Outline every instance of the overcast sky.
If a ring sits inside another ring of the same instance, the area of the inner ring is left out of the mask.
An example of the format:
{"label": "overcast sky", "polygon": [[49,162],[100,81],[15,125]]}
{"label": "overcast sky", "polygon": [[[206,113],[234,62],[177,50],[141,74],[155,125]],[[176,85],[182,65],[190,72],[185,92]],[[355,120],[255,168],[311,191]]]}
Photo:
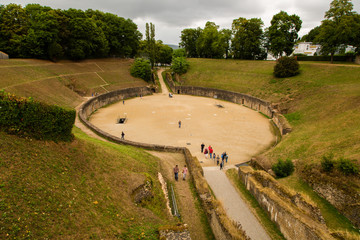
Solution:
{"label": "overcast sky", "polygon": [[[155,38],[169,44],[179,44],[181,32],[184,28],[195,28],[199,27],[204,28],[206,22],[210,21],[214,22],[222,28],[231,28],[232,21],[240,17],[249,18],[261,18],[264,23],[265,27],[269,27],[272,16],[283,10],[290,14],[295,14],[299,16],[303,23],[299,35],[301,36],[307,33],[313,28],[319,25],[324,18],[324,14],[329,8],[331,0],[35,0],[31,1],[27,0],[1,0],[0,4],[6,5],[10,3],[20,4],[24,6],[29,3],[37,3],[54,8],[66,9],[73,8],[85,10],[90,8],[94,10],[100,10],[104,12],[109,12],[125,18],[130,18],[137,24],[139,29],[144,35],[146,22],[152,22],[155,26]],[[359,13],[360,11],[360,0],[353,0],[354,10]]]}

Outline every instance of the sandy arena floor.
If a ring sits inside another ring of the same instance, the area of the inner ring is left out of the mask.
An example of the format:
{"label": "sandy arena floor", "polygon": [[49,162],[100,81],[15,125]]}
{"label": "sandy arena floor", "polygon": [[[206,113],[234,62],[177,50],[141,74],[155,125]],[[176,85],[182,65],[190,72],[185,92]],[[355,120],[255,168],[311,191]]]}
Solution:
{"label": "sandy arena floor", "polygon": [[[133,141],[173,146],[179,146],[188,147],[193,155],[197,157],[203,166],[210,166],[215,164],[213,160],[207,159],[200,151],[200,146],[202,142],[207,146],[212,145],[215,154],[220,154],[225,151],[229,154],[229,164],[236,164],[249,161],[252,156],[265,149],[275,140],[275,136],[271,133],[271,124],[268,119],[257,112],[239,105],[210,98],[196,97],[184,95],[175,95],[170,99],[167,94],[155,94],[155,95],[126,100],[124,105],[120,102],[98,110],[91,118],[89,122],[113,135],[120,137],[123,130],[125,134],[125,138]],[[125,124],[117,124],[117,119],[126,116],[127,120]],[[223,105],[223,108],[219,108],[217,104]],[[181,121],[181,129],[177,124]]]}

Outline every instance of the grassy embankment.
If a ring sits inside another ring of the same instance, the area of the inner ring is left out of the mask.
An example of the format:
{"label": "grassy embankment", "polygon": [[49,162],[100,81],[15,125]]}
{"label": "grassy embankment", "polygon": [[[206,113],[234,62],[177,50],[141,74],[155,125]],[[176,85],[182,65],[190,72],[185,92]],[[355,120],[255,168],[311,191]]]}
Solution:
{"label": "grassy embankment", "polygon": [[52,104],[56,104],[65,107],[75,107],[83,101],[82,96],[90,96],[96,92],[100,94],[109,91],[122,88],[142,86],[147,86],[146,82],[133,77],[129,74],[129,70],[132,60],[106,59],[100,59],[77,62],[64,61],[57,63],[46,61],[30,59],[26,60],[22,59],[11,59],[9,60],[0,60],[0,89],[4,88],[6,92],[11,92],[19,96],[32,97],[36,100],[43,101]]}
{"label": "grassy embankment", "polygon": [[[263,61],[209,60],[201,59],[190,59],[190,71],[183,76],[186,85],[190,85],[222,89],[249,94],[277,104],[292,126],[294,131],[284,138],[277,147],[269,151],[266,155],[271,162],[288,158],[294,160],[298,169],[308,166],[318,167],[322,156],[332,152],[336,158],[342,157],[360,160],[360,67],[353,65],[342,65],[307,62],[300,62],[301,74],[292,78],[282,79],[275,79],[272,74],[275,62]],[[330,229],[335,230],[342,230],[355,231],[349,222],[343,218],[339,218],[335,209],[325,206],[324,200],[320,198],[308,187],[303,188],[304,184],[296,173],[293,177],[282,179],[282,183],[305,193],[311,197],[314,202],[318,203]],[[360,180],[355,177],[350,180],[360,187]],[[347,181],[344,176],[340,181]]]}
{"label": "grassy embankment", "polygon": [[[0,132],[0,182],[1,190],[0,209],[1,215],[0,226],[0,238],[21,239],[30,238],[105,239],[113,238],[128,239],[157,239],[157,229],[160,225],[174,223],[174,219],[168,215],[162,191],[157,180],[157,173],[160,167],[158,159],[142,150],[93,139],[84,134],[79,129],[74,129],[76,139],[71,143],[58,143],[37,141],[10,136]],[[142,206],[134,204],[131,197],[131,193],[133,189],[144,182],[148,176],[153,180],[155,197],[149,202]]]}
{"label": "grassy embankment", "polygon": [[[67,143],[44,142],[10,136],[0,132],[0,239],[9,239],[60,238],[71,239],[158,239],[157,230],[159,226],[176,224],[176,220],[168,215],[156,173],[160,170],[159,159],[139,149],[96,140],[87,136],[78,129],[74,127],[75,141]],[[147,85],[142,81],[131,77],[128,70],[131,61],[106,59],[102,60],[91,60],[79,63],[69,62],[54,63],[38,60],[0,60],[0,89],[23,96],[73,109],[84,100],[82,96],[89,96],[94,92],[100,93],[120,88]],[[144,182],[149,176],[154,182],[154,199],[141,206],[134,204],[131,195],[133,189]]]}

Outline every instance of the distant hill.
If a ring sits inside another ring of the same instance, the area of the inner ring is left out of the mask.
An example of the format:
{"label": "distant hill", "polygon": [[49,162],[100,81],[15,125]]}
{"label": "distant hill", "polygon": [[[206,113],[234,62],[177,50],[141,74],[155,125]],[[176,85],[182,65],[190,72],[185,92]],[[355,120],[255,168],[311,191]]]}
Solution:
{"label": "distant hill", "polygon": [[168,46],[169,46],[175,50],[181,48],[177,45],[171,44],[164,44]]}

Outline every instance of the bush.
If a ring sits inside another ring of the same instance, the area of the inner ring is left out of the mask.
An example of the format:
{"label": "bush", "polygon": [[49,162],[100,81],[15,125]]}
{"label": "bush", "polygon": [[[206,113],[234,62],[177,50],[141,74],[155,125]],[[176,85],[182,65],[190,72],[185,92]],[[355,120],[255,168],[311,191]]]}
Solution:
{"label": "bush", "polygon": [[354,174],[358,174],[359,172],[359,168],[356,162],[356,160],[352,160],[348,159],[340,158],[339,161],[337,168],[346,175]]}
{"label": "bush", "polygon": [[137,58],[131,67],[130,72],[132,76],[141,78],[142,79],[148,82],[151,80],[151,65],[150,61],[142,58]]}
{"label": "bush", "polygon": [[173,58],[171,69],[176,73],[178,74],[182,74],[186,73],[189,67],[189,62],[187,61],[185,57],[175,57],[177,58]]}
{"label": "bush", "polygon": [[297,61],[294,57],[282,57],[277,60],[277,63],[274,68],[274,76],[280,78],[282,78],[294,76],[299,74],[299,65]]}
{"label": "bush", "polygon": [[335,165],[334,155],[332,154],[327,154],[329,155],[325,155],[322,157],[321,164],[322,169],[326,172],[331,172],[333,169]]}
{"label": "bush", "polygon": [[75,110],[67,110],[57,106],[53,106],[31,100],[31,99],[20,98],[8,93],[0,92],[0,130],[8,133],[26,137],[30,137],[41,140],[65,141],[69,141],[73,139],[72,130],[76,114]]}
{"label": "bush", "polygon": [[272,166],[272,169],[278,178],[286,177],[290,175],[294,172],[294,166],[293,162],[289,159],[288,159],[284,161],[280,159],[279,159],[277,163]]}

